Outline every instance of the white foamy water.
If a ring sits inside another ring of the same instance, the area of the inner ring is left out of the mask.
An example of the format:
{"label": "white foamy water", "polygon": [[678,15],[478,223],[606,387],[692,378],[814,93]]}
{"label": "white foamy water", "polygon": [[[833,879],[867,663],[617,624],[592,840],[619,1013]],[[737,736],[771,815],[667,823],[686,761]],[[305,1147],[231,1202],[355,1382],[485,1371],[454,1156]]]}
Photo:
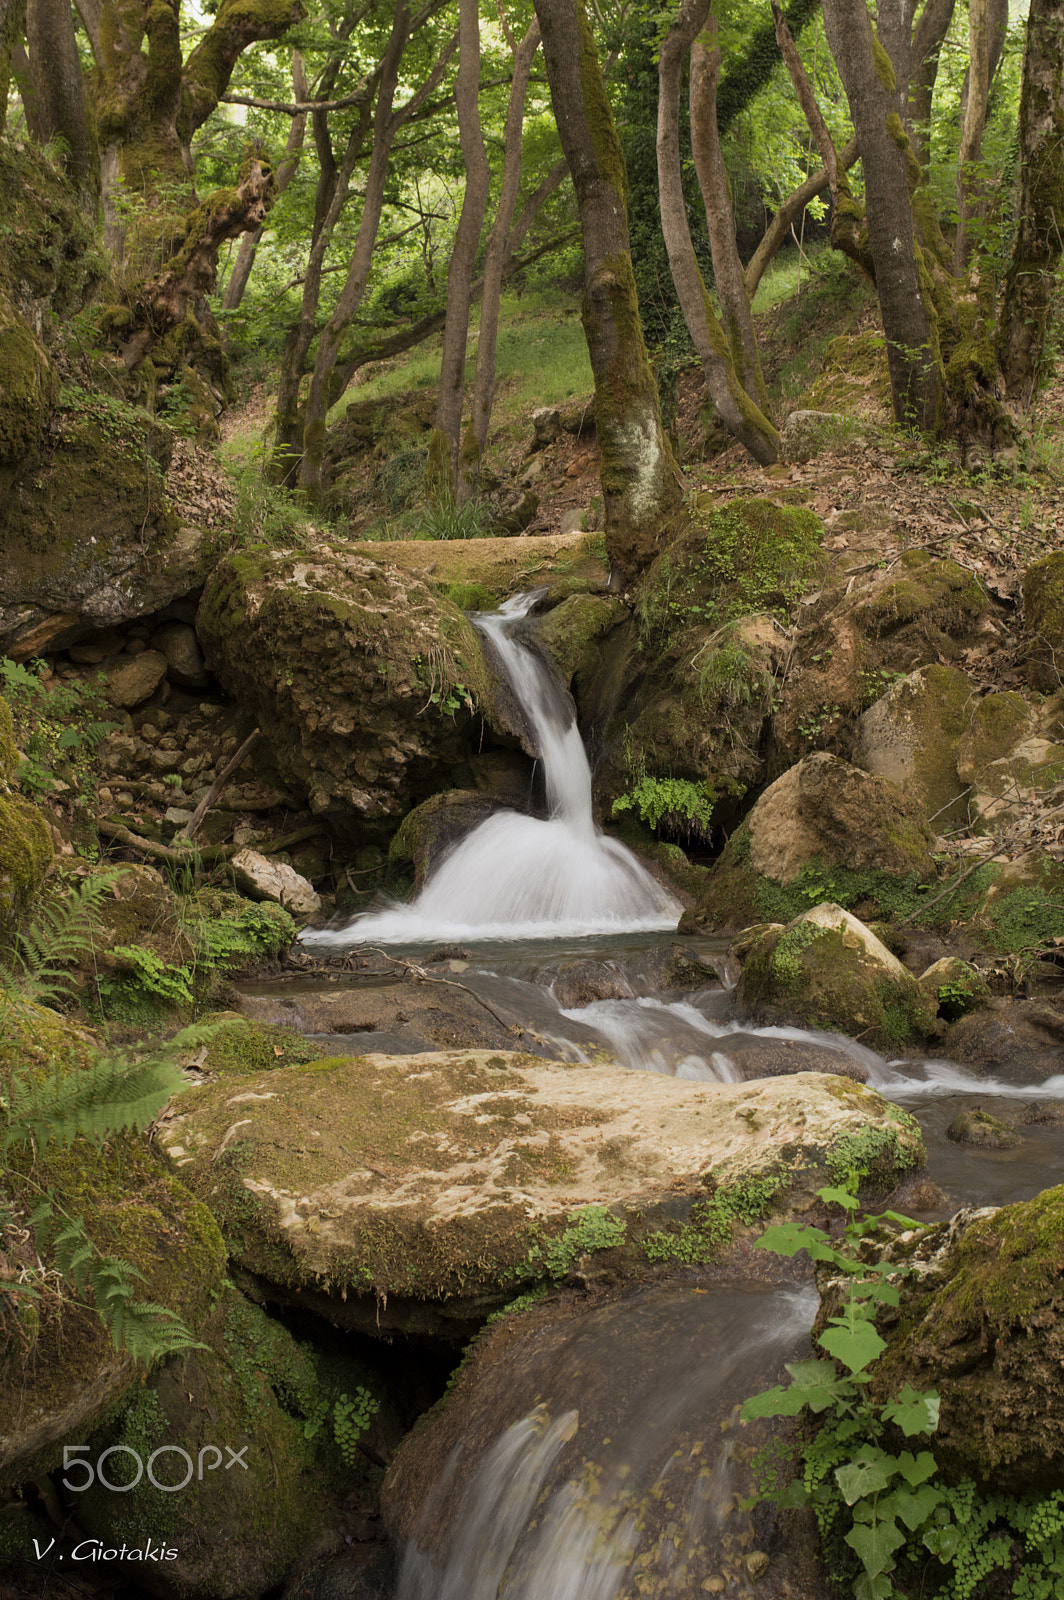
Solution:
{"label": "white foamy water", "polygon": [[305,931],[300,941],[310,949],[338,950],[365,943],[427,943],[478,940],[542,939],[637,931],[665,931],[675,927],[682,908],[623,845],[600,834],[594,826],[591,801],[591,774],[569,699],[561,694],[539,657],[509,636],[513,624],[528,613],[536,597],[524,594],[506,603],[498,613],[477,617],[477,625],[492,640],[514,692],[531,721],[543,760],[550,817],[544,820],[500,810],[469,834],[443,860],[413,903],[357,917],[344,927]]}

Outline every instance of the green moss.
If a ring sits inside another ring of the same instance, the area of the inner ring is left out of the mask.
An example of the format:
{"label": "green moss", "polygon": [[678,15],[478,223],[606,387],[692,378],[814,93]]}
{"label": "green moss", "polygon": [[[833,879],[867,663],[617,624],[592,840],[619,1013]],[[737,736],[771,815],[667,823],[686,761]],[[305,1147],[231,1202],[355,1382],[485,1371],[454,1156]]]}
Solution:
{"label": "green moss", "polygon": [[236,1075],[259,1073],[286,1066],[306,1064],[320,1059],[320,1051],[309,1041],[292,1029],[249,1022],[244,1018],[227,1017],[224,1021],[214,1023],[204,1064],[207,1071]]}
{"label": "green moss", "polygon": [[1055,552],[1033,563],[1024,574],[1023,588],[1025,627],[1028,638],[1027,680],[1032,687],[1051,694],[1061,687],[1064,658],[1064,553]]}
{"label": "green moss", "polygon": [[896,90],[896,79],[892,63],[886,50],[879,40],[877,36],[873,31],[872,36],[872,53],[876,74],[885,89],[892,93]]}
{"label": "green moss", "polygon": [[723,1176],[711,1199],[692,1205],[689,1221],[647,1233],[640,1242],[648,1261],[656,1263],[674,1261],[694,1265],[716,1260],[732,1241],[737,1226],[751,1227],[771,1215],[773,1200],[786,1183],[786,1171],[782,1170],[724,1186]]}
{"label": "green moss", "polygon": [[51,833],[41,813],[27,801],[0,795],[0,939],[10,935],[18,919],[28,908],[40,888],[54,855]]}

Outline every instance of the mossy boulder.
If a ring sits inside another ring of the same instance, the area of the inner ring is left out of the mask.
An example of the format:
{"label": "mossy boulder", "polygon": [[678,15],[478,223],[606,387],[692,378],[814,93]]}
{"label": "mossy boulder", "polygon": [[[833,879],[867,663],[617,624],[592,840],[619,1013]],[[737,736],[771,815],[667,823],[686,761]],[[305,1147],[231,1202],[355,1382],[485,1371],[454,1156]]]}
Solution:
{"label": "mossy boulder", "polygon": [[[8,1220],[3,1249],[25,1269],[18,1283],[38,1289],[36,1301],[9,1287],[0,1298],[8,1337],[0,1357],[0,1483],[13,1485],[50,1471],[61,1462],[63,1443],[84,1438],[136,1383],[136,1367],[128,1351],[118,1349],[87,1295],[58,1270],[52,1242],[28,1221],[44,1193],[51,1193],[55,1215],[82,1219],[98,1259],[116,1257],[144,1276],[135,1285],[137,1299],[167,1307],[194,1333],[203,1325],[222,1286],[226,1257],[218,1229],[208,1210],[160,1162],[146,1137],[116,1133],[98,1141],[81,1136],[66,1144],[31,1139],[17,1109],[16,1084],[54,1077],[86,1076],[100,1070],[100,1054],[93,1038],[38,1005],[0,997],[0,1087],[6,1108],[1,1131],[12,1136],[2,1181],[2,1199]],[[115,1092],[114,1084],[101,1081],[100,1096]]]}
{"label": "mossy boulder", "polygon": [[643,577],[637,602],[635,635],[612,685],[613,709],[602,738],[601,758],[596,771],[596,793],[605,808],[642,779],[660,777],[708,783],[717,797],[716,812],[724,824],[737,820],[736,800],[763,777],[765,733],[776,701],[776,676],[789,648],[781,623],[789,622],[802,595],[826,565],[822,524],[813,513],[765,499],[737,499],[722,505],[714,495],[696,496],[688,523]]}
{"label": "mossy boulder", "polygon": [[548,658],[564,687],[571,689],[579,704],[581,688],[594,678],[605,641],[612,632],[627,621],[628,611],[620,600],[602,595],[572,594],[536,622],[535,635],[538,646]]}
{"label": "mossy boulder", "polygon": [[1064,745],[1061,741],[1061,699],[1059,694],[1041,705],[1030,705],[1019,693],[1001,692],[984,696],[971,710],[969,725],[957,748],[958,777],[972,788],[968,806],[978,826],[1008,822],[1039,801],[1064,778]]}
{"label": "mossy boulder", "polygon": [[231,554],[210,576],[199,609],[196,627],[208,661],[229,693],[254,713],[271,744],[281,778],[307,799],[314,814],[328,814],[339,829],[388,838],[404,813],[452,780],[478,742],[474,714],[491,717],[495,685],[473,627],[459,609],[399,567],[339,548],[319,544],[312,553],[256,546]]}
{"label": "mossy boulder", "polygon": [[656,1262],[714,1259],[759,1215],[804,1213],[825,1177],[857,1167],[872,1186],[887,1189],[923,1157],[916,1124],[859,1083],[809,1073],[751,1084],[698,1083],[616,1068],[553,1062],[522,1054],[469,1050],[399,1057],[371,1054],[210,1083],[181,1097],[160,1136],[180,1175],[219,1217],[235,1266],[284,1302],[320,1309],[342,1327],[462,1337],[488,1313],[531,1285],[578,1276],[593,1283],[639,1279]]}
{"label": "mossy boulder", "polygon": [[958,746],[967,732],[976,701],[973,685],[964,673],[952,667],[931,665],[922,667],[895,684],[861,717],[854,752],[854,763],[902,788],[920,807],[926,820],[940,832],[965,824],[969,818],[958,771]]}
{"label": "mossy boulder", "polygon": [[935,649],[949,658],[957,654],[956,640],[971,632],[990,607],[990,599],[976,576],[952,560],[935,559],[925,551],[916,549],[904,552],[899,561],[901,575],[890,574],[863,599],[854,613],[858,624],[870,639],[883,639],[904,631],[920,638],[926,655]]}
{"label": "mossy boulder", "polygon": [[[354,1449],[348,1464],[337,1445],[332,1419],[339,1388],[310,1349],[298,1343],[284,1326],[228,1286],[199,1331],[203,1348],[186,1352],[150,1376],[115,1417],[91,1437],[89,1460],[113,1449],[106,1477],[119,1487],[110,1492],[98,1482],[78,1498],[78,1519],[85,1532],[109,1545],[142,1546],[146,1535],[177,1553],[157,1568],[146,1564],[139,1576],[150,1592],[201,1600],[256,1600],[280,1582],[307,1547],[327,1529],[345,1494],[357,1489],[372,1468]],[[138,1478],[136,1460],[146,1464],[157,1451],[152,1470],[160,1483],[185,1486],[169,1494],[152,1485],[146,1469]],[[349,1388],[353,1394],[360,1371],[352,1362]]]}
{"label": "mossy boulder", "polygon": [[[51,832],[41,812],[29,802],[2,792],[4,786],[0,775],[0,941],[9,936],[20,917],[27,911],[41,887],[54,858],[54,849]],[[10,715],[4,702],[0,700],[0,756],[1,760],[5,727],[10,738]]]}
{"label": "mossy boulder", "polygon": [[0,292],[0,487],[6,492],[18,467],[39,447],[58,392],[58,382],[53,364],[27,321],[16,313],[9,300]]}
{"label": "mossy boulder", "polygon": [[985,978],[975,967],[956,957],[943,957],[931,965],[920,975],[919,982],[930,1002],[936,1006],[938,1015],[950,1022],[988,1005],[991,999],[991,992]]}
{"label": "mossy boulder", "polygon": [[404,818],[389,847],[388,860],[390,869],[404,873],[412,869],[415,888],[420,889],[436,866],[457,843],[492,814],[497,807],[488,796],[476,790],[445,790],[423,802]]}
{"label": "mossy boulder", "polygon": [[873,868],[902,877],[914,871],[931,878],[936,872],[929,850],[934,838],[918,806],[895,784],[822,751],[798,762],[765,791],[749,814],[750,864],[754,871],[781,884],[790,883],[814,858],[828,867],[842,866],[857,871]]}
{"label": "mossy boulder", "polygon": [[935,1457],[949,1475],[969,1475],[992,1492],[1049,1494],[1064,1489],[1064,1307],[1061,1300],[1061,1243],[1064,1238],[1064,1186],[1047,1189],[1033,1199],[996,1210],[966,1211],[893,1248],[892,1255],[917,1271],[915,1278],[902,1283],[899,1307],[882,1309],[876,1321],[888,1347],[873,1369],[872,1398],[895,1396],[906,1381],[919,1390],[936,1389],[941,1397],[939,1426],[934,1439]]}
{"label": "mossy boulder", "polygon": [[946,1131],[947,1137],[954,1142],[979,1148],[1002,1150],[1015,1148],[1023,1142],[1013,1126],[977,1107],[963,1110],[952,1120]]}
{"label": "mossy boulder", "polygon": [[1023,590],[1025,630],[1028,636],[1027,681],[1032,688],[1047,693],[1054,693],[1064,687],[1064,553],[1054,552],[1033,563],[1024,574]]}
{"label": "mossy boulder", "polygon": [[836,904],[826,903],[811,909],[783,927],[769,927],[746,954],[737,994],[740,1015],[764,1022],[792,1017],[805,1025],[856,1035],[873,1048],[893,1049],[922,1042],[935,1031],[936,1011],[913,976],[859,920]]}

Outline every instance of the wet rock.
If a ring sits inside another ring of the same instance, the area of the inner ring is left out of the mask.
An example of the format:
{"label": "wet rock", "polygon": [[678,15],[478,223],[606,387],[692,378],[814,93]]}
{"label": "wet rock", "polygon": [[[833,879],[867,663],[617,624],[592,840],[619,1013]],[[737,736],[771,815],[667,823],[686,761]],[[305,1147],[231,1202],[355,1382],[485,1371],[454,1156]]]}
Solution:
{"label": "wet rock", "polygon": [[390,868],[404,870],[413,867],[415,889],[420,890],[436,867],[450,850],[497,809],[495,801],[480,792],[454,789],[434,795],[410,812],[403,820],[390,845],[388,859]]}
{"label": "wet rock", "polygon": [[934,838],[917,805],[894,783],[874,776],[826,752],[818,752],[801,760],[766,790],[749,814],[750,865],[758,873],[785,885],[813,859],[828,867],[843,866],[853,870],[872,869],[904,876],[915,871],[929,878],[936,874],[929,850]]}
{"label": "wet rock", "polygon": [[166,675],[167,669],[166,657],[157,650],[147,650],[134,657],[120,656],[111,659],[105,668],[106,684],[104,690],[105,697],[112,706],[128,709],[140,705],[150,697]]}
{"label": "wet rock", "polygon": [[679,944],[657,945],[641,953],[639,957],[625,962],[625,973],[637,992],[653,994],[670,991],[686,992],[722,986],[721,972],[710,958]]}
{"label": "wet rock", "polygon": [[150,638],[150,648],[164,655],[167,665],[167,675],[170,681],[180,687],[190,689],[206,688],[210,680],[205,667],[203,653],[193,627],[186,623],[172,622],[159,629]]}
{"label": "wet rock", "polygon": [[559,971],[549,987],[562,1010],[582,1008],[602,999],[623,999],[632,997],[632,989],[622,974],[608,964],[591,961],[573,962]]}
{"label": "wet rock", "polygon": [[1064,1303],[1061,1298],[1061,1239],[1064,1234],[1064,1187],[1055,1187],[1028,1201],[996,1210],[968,1210],[914,1238],[903,1239],[891,1247],[890,1256],[916,1269],[916,1277],[902,1283],[899,1307],[881,1309],[876,1323],[889,1346],[872,1368],[871,1398],[880,1402],[896,1395],[905,1381],[922,1391],[935,1387],[941,1396],[940,1423],[933,1442],[936,1459],[948,1477],[969,1476],[993,1492],[1046,1494],[1064,1489]]}
{"label": "wet rock", "polygon": [[909,970],[857,919],[837,905],[825,903],[810,910],[782,928],[768,928],[748,952],[736,994],[740,1014],[762,1022],[780,1018],[796,1019],[805,1025],[847,1033],[869,1046],[890,1049],[927,1038],[934,1030],[935,1012]]}
{"label": "wet rock", "polygon": [[926,820],[940,832],[967,822],[968,816],[957,766],[959,742],[967,730],[974,705],[973,685],[965,674],[952,667],[934,665],[922,667],[891,687],[860,719],[854,754],[855,764],[896,784],[919,805]]}
{"label": "wet rock", "polygon": [[256,851],[246,848],[237,853],[230,862],[238,887],[256,899],[274,901],[297,918],[306,919],[316,915],[321,908],[321,901],[310,883],[287,864],[271,860]]}
{"label": "wet rock", "polygon": [[381,963],[383,976],[401,980],[379,988],[337,986],[294,995],[262,996],[241,995],[236,1003],[243,1015],[261,1024],[298,1030],[306,1035],[359,1036],[352,1042],[360,1048],[410,1054],[446,1047],[513,1048],[518,1044],[547,1056],[552,1052],[522,1030],[520,1019],[499,1006],[488,1008],[470,991],[454,981],[440,981],[451,974],[435,971],[426,982],[400,962]]}
{"label": "wet rock", "polygon": [[345,1327],[430,1332],[458,1338],[525,1286],[577,1274],[589,1282],[645,1276],[650,1259],[716,1257],[739,1223],[728,1192],[761,1187],[763,1206],[782,1216],[803,1214],[830,1171],[833,1154],[860,1147],[869,1185],[890,1188],[923,1157],[917,1124],[861,1084],[810,1074],[740,1085],[698,1083],[611,1068],[544,1061],[528,1055],[468,1049],[402,1057],[369,1054],[243,1078],[235,1097],[232,1083],[219,1079],[180,1096],[160,1136],[182,1178],[231,1228],[235,1267],[271,1284],[270,1296],[319,1308]]}
{"label": "wet rock", "polygon": [[1012,1149],[1023,1141],[1011,1126],[979,1108],[974,1108],[962,1112],[954,1118],[947,1129],[947,1137],[957,1143],[989,1149]]}
{"label": "wet rock", "polygon": [[579,700],[581,687],[593,676],[606,638],[628,620],[628,609],[620,600],[604,596],[584,594],[569,596],[537,622],[535,637],[539,647],[551,663],[564,686],[572,687]]}
{"label": "wet rock", "polygon": [[[779,1380],[788,1346],[785,1300],[753,1287],[709,1284],[709,1296],[692,1294],[690,1280],[588,1303],[587,1297],[563,1296],[508,1316],[477,1338],[442,1406],[404,1441],[386,1476],[381,1511],[394,1540],[407,1542],[403,1569],[412,1593],[430,1572],[444,1593],[492,1595],[503,1570],[518,1593],[558,1594],[560,1574],[578,1571],[588,1592],[660,1599],[676,1595],[678,1572],[689,1595],[755,1594],[770,1600],[825,1600],[810,1513],[750,1513],[739,1505],[752,1486],[751,1457],[771,1441],[784,1451],[794,1423],[760,1421],[733,1433],[733,1407]],[[782,1317],[785,1332],[775,1345],[763,1328]]]}
{"label": "wet rock", "polygon": [[869,1075],[869,1068],[854,1056],[809,1042],[795,1040],[759,1038],[741,1034],[727,1034],[718,1041],[718,1050],[735,1068],[743,1082],[802,1072],[813,1072],[848,1078],[859,1083],[867,1083]]}
{"label": "wet rock", "polygon": [[1064,664],[1064,553],[1054,552],[1033,563],[1024,574],[1023,590],[1025,630],[1029,640],[1027,660],[1027,681],[1032,689],[1051,694],[1063,688],[1062,671]]}
{"label": "wet rock", "polygon": [[1015,1085],[1036,1084],[1064,1072],[1064,1007],[1045,1000],[1010,1001],[994,998],[986,1007],[954,1022],[935,1052],[981,1075],[998,1078]]}

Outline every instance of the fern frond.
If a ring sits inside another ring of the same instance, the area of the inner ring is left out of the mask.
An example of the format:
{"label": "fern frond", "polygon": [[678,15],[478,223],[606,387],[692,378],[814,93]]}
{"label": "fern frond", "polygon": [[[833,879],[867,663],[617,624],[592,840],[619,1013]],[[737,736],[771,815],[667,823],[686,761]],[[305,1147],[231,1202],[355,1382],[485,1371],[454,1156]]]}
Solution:
{"label": "fern frond", "polygon": [[75,1071],[60,1065],[49,1077],[36,1082],[28,1074],[13,1080],[9,1094],[8,1125],[4,1139],[4,1151],[32,1139],[41,1149],[51,1143],[69,1143],[80,1134],[100,1142],[111,1132],[144,1129],[184,1080],[179,1068],[166,1057],[152,1056],[138,1060],[124,1054],[111,1057],[98,1057],[88,1069]]}
{"label": "fern frond", "polygon": [[15,951],[23,996],[38,1003],[59,998],[70,990],[72,982],[68,967],[92,951],[99,928],[99,907],[113,885],[118,872],[110,870],[80,880],[76,886],[41,904],[34,919],[18,932]]}
{"label": "fern frond", "polygon": [[108,1329],[117,1348],[126,1350],[135,1360],[149,1367],[157,1361],[187,1349],[209,1349],[206,1345],[196,1340],[174,1311],[154,1302],[134,1301],[135,1280],[145,1281],[139,1270],[117,1257],[104,1257],[92,1268],[91,1281],[98,1315]]}

